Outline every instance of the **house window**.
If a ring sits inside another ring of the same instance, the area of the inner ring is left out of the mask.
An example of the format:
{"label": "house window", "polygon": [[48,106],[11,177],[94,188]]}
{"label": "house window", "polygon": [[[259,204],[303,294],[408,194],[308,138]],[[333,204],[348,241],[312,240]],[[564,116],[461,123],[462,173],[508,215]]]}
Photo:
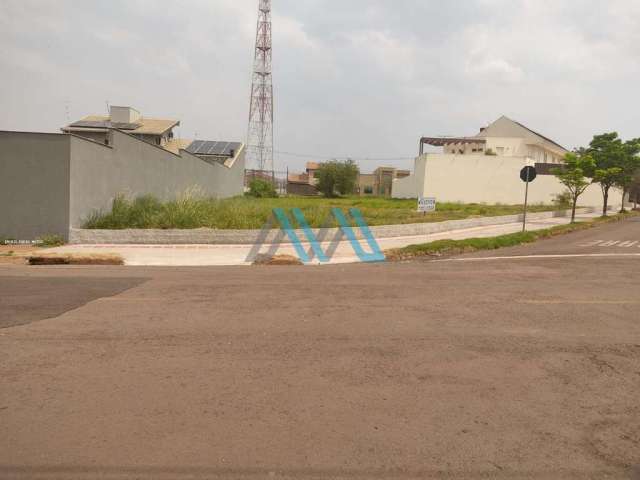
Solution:
{"label": "house window", "polygon": [[367,194],[373,194],[373,187],[371,186],[365,186],[364,189],[364,193]]}
{"label": "house window", "polygon": [[497,154],[500,155],[504,155],[504,149],[505,151],[504,147],[497,147]]}

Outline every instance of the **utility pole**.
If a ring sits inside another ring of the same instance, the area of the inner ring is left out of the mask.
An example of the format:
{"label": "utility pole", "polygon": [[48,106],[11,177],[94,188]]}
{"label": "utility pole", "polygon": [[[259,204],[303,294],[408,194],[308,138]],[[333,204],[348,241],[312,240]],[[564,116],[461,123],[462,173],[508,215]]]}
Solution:
{"label": "utility pole", "polygon": [[257,27],[251,93],[247,145],[247,164],[252,168],[269,172],[274,176],[273,148],[273,95],[272,72],[272,35],[271,12],[271,0],[259,0]]}

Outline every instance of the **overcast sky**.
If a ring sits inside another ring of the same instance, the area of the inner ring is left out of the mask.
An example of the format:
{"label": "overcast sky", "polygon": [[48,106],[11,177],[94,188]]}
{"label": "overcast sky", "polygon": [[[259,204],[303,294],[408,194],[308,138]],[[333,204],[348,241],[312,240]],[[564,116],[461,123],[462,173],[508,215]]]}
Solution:
{"label": "overcast sky", "polygon": [[[275,111],[275,150],[328,157],[407,158],[415,156],[421,135],[469,135],[504,114],[570,148],[588,143],[594,133],[616,130],[625,138],[640,136],[640,0],[273,0]],[[134,106],[145,115],[181,119],[181,137],[217,140],[245,141],[258,0],[49,0],[0,0],[0,130],[56,131],[65,123],[88,114],[106,112],[106,104]],[[276,155],[277,168],[299,169],[311,158],[280,154]],[[361,161],[363,172],[382,164],[411,167],[412,160]]]}

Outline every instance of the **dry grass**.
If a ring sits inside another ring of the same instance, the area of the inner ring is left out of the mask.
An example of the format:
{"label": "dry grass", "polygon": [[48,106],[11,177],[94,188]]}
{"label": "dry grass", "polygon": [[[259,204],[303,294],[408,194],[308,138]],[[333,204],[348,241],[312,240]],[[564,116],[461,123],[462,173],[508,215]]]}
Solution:
{"label": "dry grass", "polygon": [[100,255],[96,254],[44,254],[28,256],[27,258],[29,265],[124,265],[124,259],[118,255],[112,254],[104,254]]}
{"label": "dry grass", "polygon": [[298,265],[304,265],[302,261],[296,257],[291,255],[259,255],[252,264],[254,265],[265,266],[275,266]]}
{"label": "dry grass", "polygon": [[[426,223],[480,217],[518,214],[522,212],[522,206],[448,203],[439,203],[436,212],[425,215],[417,211],[417,201],[374,197],[351,197],[331,199],[289,196],[280,198],[262,198],[240,197],[221,200],[203,198],[188,192],[172,202],[161,202],[150,196],[131,199],[121,196],[114,200],[111,211],[105,212],[96,212],[85,221],[84,228],[95,229],[190,229],[203,228],[226,229],[261,229],[271,216],[274,208],[290,209],[295,207],[300,208],[311,227],[337,226],[336,222],[325,225],[327,219],[331,220],[331,209],[335,207],[343,209],[358,208],[370,226],[399,224]],[[532,205],[529,211],[534,212],[557,210],[553,205]]]}
{"label": "dry grass", "polygon": [[27,263],[27,257],[41,249],[37,246],[31,245],[6,245],[0,244],[0,264],[13,264],[22,265]]}

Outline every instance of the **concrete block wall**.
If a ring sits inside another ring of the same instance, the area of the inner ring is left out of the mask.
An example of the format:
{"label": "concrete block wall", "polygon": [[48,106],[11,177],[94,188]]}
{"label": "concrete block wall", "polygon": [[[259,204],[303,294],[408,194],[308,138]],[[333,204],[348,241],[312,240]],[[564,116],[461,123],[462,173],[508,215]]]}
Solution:
{"label": "concrete block wall", "polygon": [[[258,230],[220,230],[203,228],[186,230],[133,229],[113,230],[71,229],[70,243],[77,244],[161,245],[165,244],[178,245],[201,245],[210,244],[225,245],[266,243],[292,243],[278,228],[265,232]],[[454,230],[484,226],[505,224],[522,221],[522,215],[507,215],[509,216],[487,217],[428,223],[392,225],[370,227],[375,238],[388,238],[424,235]],[[331,241],[341,232],[338,228],[312,230],[320,241]],[[570,216],[571,211],[560,211],[533,213],[528,215],[529,220]],[[302,229],[295,231],[301,241],[306,242],[306,238]],[[360,229],[354,228],[357,239],[363,239]],[[589,213],[592,209],[580,209],[577,213]]]}
{"label": "concrete block wall", "polygon": [[134,196],[150,194],[162,200],[171,200],[189,190],[208,197],[224,198],[243,194],[244,184],[245,156],[244,148],[224,164],[209,163],[184,151],[177,155],[118,131],[113,131],[111,146],[107,146],[81,137],[63,134],[0,132],[0,237],[22,240],[34,240],[45,234],[58,234],[68,239],[70,228],[80,227],[93,211],[109,210],[116,195],[123,194]]}
{"label": "concrete block wall", "polygon": [[164,201],[175,199],[177,195],[192,190],[207,197],[224,198],[242,194],[244,177],[244,149],[238,153],[235,162],[230,166],[209,163],[184,151],[177,155],[118,131],[113,131],[112,146],[107,147],[78,137],[72,137],[71,142],[70,215],[70,227],[75,228],[81,227],[89,215],[95,211],[108,211],[116,195],[125,194],[133,197],[150,194]]}
{"label": "concrete block wall", "polygon": [[0,238],[19,240],[35,240],[44,235],[54,234],[67,238],[69,222],[69,166],[70,137],[65,135],[22,132],[2,132],[0,134]]}

